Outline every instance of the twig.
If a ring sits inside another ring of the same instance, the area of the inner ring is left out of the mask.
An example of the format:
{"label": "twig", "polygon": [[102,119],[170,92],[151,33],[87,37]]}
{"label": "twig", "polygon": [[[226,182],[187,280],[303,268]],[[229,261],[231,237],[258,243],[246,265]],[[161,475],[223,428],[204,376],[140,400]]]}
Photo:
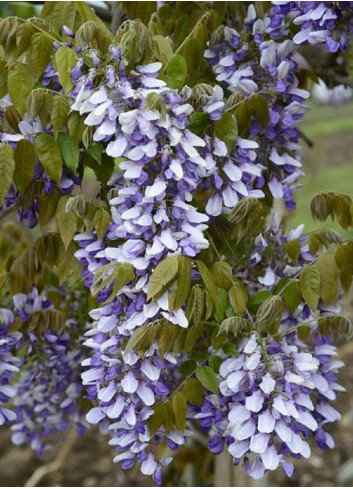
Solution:
{"label": "twig", "polygon": [[298,132],[300,132],[300,136],[304,141],[307,145],[308,147],[312,148],[314,145],[313,141],[301,131]]}
{"label": "twig", "polygon": [[8,216],[15,211],[16,207],[16,205],[13,205],[4,210],[0,211],[0,221],[2,221],[4,219]]}
{"label": "twig", "polygon": [[46,476],[51,473],[59,470],[64,463],[74,444],[77,438],[77,434],[75,426],[71,426],[69,430],[68,434],[66,438],[58,451],[56,458],[51,462],[36,469],[26,482],[24,487],[36,487],[41,480]]}
{"label": "twig", "polygon": [[112,9],[111,31],[111,32],[114,36],[115,35],[122,22],[123,14],[123,13],[119,7],[117,2],[116,1]]}

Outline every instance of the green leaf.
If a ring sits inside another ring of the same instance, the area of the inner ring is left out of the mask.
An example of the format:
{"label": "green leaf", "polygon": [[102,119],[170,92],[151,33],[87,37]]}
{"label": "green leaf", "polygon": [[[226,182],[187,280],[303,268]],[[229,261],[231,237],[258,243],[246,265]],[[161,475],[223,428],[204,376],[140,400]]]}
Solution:
{"label": "green leaf", "polygon": [[202,404],[203,400],[203,390],[201,385],[199,381],[195,379],[190,379],[185,382],[185,383],[182,390],[186,397],[189,402],[194,405],[199,406]]}
{"label": "green leaf", "polygon": [[272,296],[271,292],[267,290],[263,290],[258,292],[252,296],[250,296],[248,303],[248,309],[252,314],[256,314],[261,304]]}
{"label": "green leaf", "polygon": [[50,36],[49,36],[43,32],[38,32],[32,36],[31,41],[31,59],[34,70],[35,77],[36,81],[43,73],[49,61],[53,48],[53,41]]}
{"label": "green leaf", "polygon": [[93,286],[91,288],[91,292],[93,296],[97,296],[98,293],[105,288],[110,287],[113,283],[113,288],[112,292],[110,296],[106,301],[107,303],[115,298],[122,287],[135,278],[133,266],[129,263],[119,263],[111,264],[106,265],[98,270],[95,274]]}
{"label": "green leaf", "polygon": [[7,64],[5,59],[1,58],[0,59],[0,98],[4,97],[8,92],[7,86],[8,72]]}
{"label": "green leaf", "polygon": [[341,271],[347,273],[351,275],[353,274],[353,241],[349,241],[340,245],[337,249],[335,255],[335,259],[337,264]]}
{"label": "green leaf", "polygon": [[65,164],[74,172],[76,173],[79,162],[79,146],[74,144],[69,134],[70,133],[59,133],[57,139],[60,150],[61,155],[64,160]]}
{"label": "green leaf", "polygon": [[[195,54],[198,56],[203,54],[210,36],[210,35],[216,26],[217,20],[215,15],[215,11],[209,11],[199,10],[200,14],[199,18],[195,21],[192,29],[189,33],[182,29],[180,37],[182,41],[177,50],[176,53],[182,55],[187,61],[190,68],[192,68],[192,63],[194,62]],[[184,18],[181,15],[178,20],[179,26],[186,23]],[[202,61],[202,58],[197,61]],[[174,39],[175,37],[175,30],[174,32]]]}
{"label": "green leaf", "polygon": [[223,363],[223,359],[219,356],[217,355],[213,355],[209,360],[209,367],[217,373],[219,373],[219,369],[222,363]]}
{"label": "green leaf", "polygon": [[67,122],[70,106],[69,108],[69,103],[66,97],[62,95],[55,95],[53,98],[53,103],[51,115],[51,122],[56,136],[61,129],[62,129]]}
{"label": "green leaf", "polygon": [[304,323],[305,324],[301,324],[298,328],[298,337],[301,341],[305,341],[309,336],[311,332],[311,329],[309,325]]}
{"label": "green leaf", "polygon": [[68,123],[68,130],[72,140],[73,144],[77,145],[81,142],[83,133],[85,129],[85,125],[83,121],[83,119],[78,112],[73,112],[69,114]]}
{"label": "green leaf", "polygon": [[210,270],[215,282],[216,286],[225,289],[223,290],[228,290],[232,287],[233,283],[233,274],[232,269],[230,265],[224,261],[216,261],[211,265]]}
{"label": "green leaf", "polygon": [[209,116],[207,113],[203,112],[195,112],[190,115],[189,120],[190,120],[190,124],[188,128],[190,131],[198,135],[202,134],[205,129],[210,121]]}
{"label": "green leaf", "polygon": [[244,290],[240,285],[236,284],[235,284],[229,289],[228,294],[230,303],[235,313],[239,315],[243,315],[244,314],[246,310],[247,300],[247,295]]}
{"label": "green leaf", "polygon": [[230,355],[238,355],[239,353],[234,343],[228,342],[223,345],[223,350],[225,354]]}
{"label": "green leaf", "polygon": [[34,147],[27,139],[21,139],[17,144],[14,156],[15,162],[14,181],[19,191],[23,195],[27,189],[31,184],[35,165],[35,154]]}
{"label": "green leaf", "polygon": [[160,357],[163,358],[165,354],[171,350],[176,334],[177,329],[176,325],[172,324],[167,321],[164,321],[160,329],[157,341],[158,341],[158,349]]}
{"label": "green leaf", "polygon": [[269,111],[268,102],[265,97],[262,96],[258,94],[253,94],[250,100],[250,101],[252,112],[252,113],[260,125],[265,126],[267,126],[269,119]]}
{"label": "green leaf", "polygon": [[0,202],[3,202],[13,180],[14,173],[15,169],[15,161],[14,152],[9,144],[6,144],[0,147],[0,179],[1,183],[0,190]]}
{"label": "green leaf", "polygon": [[283,298],[285,305],[292,314],[296,311],[300,304],[302,298],[300,284],[299,280],[295,280],[295,281],[290,282],[283,292]]}
{"label": "green leaf", "polygon": [[147,24],[151,16],[157,9],[157,1],[130,2],[132,1],[120,1],[119,4],[123,11],[127,13],[129,19],[140,19],[146,24]]}
{"label": "green leaf", "polygon": [[167,84],[170,88],[177,89],[181,89],[185,84],[186,79],[187,75],[187,64],[184,57],[180,55],[176,54],[170,58],[166,69],[165,80]]}
{"label": "green leaf", "polygon": [[186,352],[191,352],[200,336],[201,336],[205,328],[205,327],[204,323],[200,321],[195,321],[197,322],[193,322],[192,326],[187,330],[187,334],[185,339],[184,348]]}
{"label": "green leaf", "polygon": [[186,427],[186,415],[187,409],[186,400],[184,396],[180,391],[173,396],[172,401],[175,419],[175,426],[178,431],[184,432],[184,431]]}
{"label": "green leaf", "polygon": [[194,286],[187,302],[186,308],[185,312],[189,322],[197,323],[201,320],[204,311],[205,301],[205,292],[202,288],[198,286]]}
{"label": "green leaf", "polygon": [[176,285],[176,290],[173,307],[173,310],[177,310],[181,308],[185,303],[188,296],[190,292],[191,282],[191,263],[190,258],[184,256],[180,256],[178,264],[179,270],[179,274],[178,279]]}
{"label": "green leaf", "polygon": [[283,244],[283,248],[286,253],[288,254],[289,258],[295,262],[298,260],[301,250],[301,246],[298,240],[294,238],[294,240],[287,241],[287,242]]}
{"label": "green leaf", "polygon": [[218,395],[219,389],[217,378],[215,373],[210,367],[206,366],[198,366],[195,373],[197,378],[202,385],[204,387],[211,392]]}
{"label": "green leaf", "polygon": [[56,212],[58,202],[61,195],[58,189],[54,187],[51,193],[47,194],[44,190],[41,193],[39,199],[39,223],[42,228],[52,219]]}
{"label": "green leaf", "polygon": [[220,305],[215,315],[216,320],[219,322],[224,318],[225,314],[228,304],[228,296],[227,291],[221,288],[218,288],[218,290],[220,301]]}
{"label": "green leaf", "polygon": [[163,35],[167,36],[172,33],[173,28],[175,23],[175,11],[171,5],[165,4],[158,9],[158,18],[160,22],[161,26],[163,30]]}
{"label": "green leaf", "polygon": [[230,317],[223,320],[217,333],[217,335],[221,335],[224,333],[228,334],[231,333],[235,336],[236,336],[245,329],[249,325],[248,321],[243,318],[232,316],[234,317]]}
{"label": "green leaf", "polygon": [[216,309],[219,309],[220,305],[220,299],[217,287],[216,286],[213,277],[211,273],[207,267],[203,262],[198,260],[197,263],[197,267],[201,276],[203,282],[211,297]]}
{"label": "green leaf", "polygon": [[154,412],[148,420],[149,433],[152,435],[156,433],[163,424],[166,432],[169,433],[172,429],[175,423],[174,412],[173,407],[170,401],[167,401],[162,403],[158,404],[154,407]]}
{"label": "green leaf", "polygon": [[70,91],[74,87],[73,82],[71,78],[71,72],[76,64],[77,62],[77,55],[73,49],[65,46],[61,46],[56,52],[54,58],[54,63],[59,76],[59,80],[66,93]]}
{"label": "green leaf", "polygon": [[148,284],[147,296],[147,300],[154,299],[156,298],[167,289],[175,279],[178,273],[178,256],[173,256],[165,259],[157,265],[150,278]]}
{"label": "green leaf", "polygon": [[301,291],[303,298],[312,310],[312,311],[316,311],[318,304],[320,296],[320,272],[315,268],[311,266],[307,265],[302,271],[300,277],[300,285]]}
{"label": "green leaf", "polygon": [[351,225],[352,221],[350,210],[352,203],[352,198],[348,195],[340,193],[330,192],[322,192],[314,196],[311,202],[311,211],[314,218],[321,221],[326,220],[329,215],[332,219],[337,218],[341,226],[346,230]]}
{"label": "green leaf", "polygon": [[339,297],[340,293],[340,273],[334,255],[328,253],[324,253],[317,258],[316,262],[316,266],[320,273],[320,294],[324,302],[327,306],[331,303],[336,303]]}
{"label": "green leaf", "polygon": [[92,8],[84,2],[80,1],[73,1],[74,5],[76,9],[79,13],[84,23],[90,21],[92,21],[96,23],[99,27],[105,31],[107,36],[111,36],[109,30],[103,21],[100,17],[96,15],[94,9]]}
{"label": "green leaf", "polygon": [[155,341],[158,334],[161,328],[161,323],[157,321],[146,326],[143,326],[137,329],[135,329],[128,342],[125,348],[124,353],[126,354],[133,350],[133,349],[138,352],[143,353],[150,348]]}
{"label": "green leaf", "polygon": [[239,133],[240,137],[247,137],[251,124],[251,118],[252,112],[250,104],[250,102],[245,100],[240,102],[236,109],[236,117],[238,125]]}
{"label": "green leaf", "polygon": [[77,231],[78,221],[78,216],[74,212],[70,210],[67,213],[66,209],[66,205],[69,198],[68,196],[62,196],[59,201],[57,207],[56,218],[60,234],[66,250],[67,249]]}
{"label": "green leaf", "polygon": [[319,330],[322,335],[325,335],[337,333],[345,334],[349,339],[352,334],[352,325],[350,320],[346,317],[342,315],[331,315],[329,316],[324,316],[320,318],[318,324]]}
{"label": "green leaf", "polygon": [[173,49],[172,49],[170,41],[165,37],[161,35],[154,35],[152,39],[153,51],[157,59],[163,63],[165,65],[167,64],[169,60],[173,55]]}
{"label": "green leaf", "polygon": [[111,217],[109,213],[103,208],[100,208],[96,213],[94,217],[94,226],[96,230],[97,236],[99,239],[103,238],[108,228],[111,221]]}
{"label": "green leaf", "polygon": [[352,223],[351,215],[350,210],[350,206],[352,205],[352,201],[351,197],[343,194],[336,194],[334,201],[334,208],[335,214],[340,225],[346,231]]}
{"label": "green leaf", "polygon": [[84,47],[88,45],[95,46],[95,44],[102,53],[106,53],[110,44],[112,39],[110,34],[106,34],[108,32],[99,25],[95,21],[91,20],[84,23],[77,31],[75,37],[75,41],[76,47]]}
{"label": "green leaf", "polygon": [[257,313],[256,317],[258,326],[260,331],[267,331],[271,334],[276,334],[281,323],[283,312],[283,304],[282,299],[279,295],[274,295],[261,304]]}
{"label": "green leaf", "polygon": [[322,229],[324,230],[319,230],[308,234],[309,243],[309,249],[312,254],[318,253],[323,247],[327,249],[333,244],[337,244],[342,242],[342,238],[340,234],[332,229]]}
{"label": "green leaf", "polygon": [[229,112],[224,112],[221,118],[215,122],[214,129],[214,136],[222,140],[226,144],[228,151],[228,155],[233,150],[238,136],[238,126],[236,118]]}
{"label": "green leaf", "polygon": [[86,147],[86,152],[99,164],[101,164],[102,158],[102,144],[98,142],[96,142],[88,145],[87,149]]}
{"label": "green leaf", "polygon": [[35,149],[39,159],[44,169],[48,174],[50,178],[56,182],[60,182],[61,177],[62,173],[62,161],[59,147],[56,141],[53,137],[45,133],[43,133],[36,136],[35,141]]}
{"label": "green leaf", "polygon": [[9,70],[7,84],[8,92],[14,105],[17,109],[21,116],[24,116],[26,109],[26,102],[27,98],[31,91],[33,86],[33,79],[29,70],[26,65],[21,63],[18,63],[12,66],[11,66]]}
{"label": "green leaf", "polygon": [[47,89],[40,89],[40,88],[32,91],[28,97],[26,103],[27,112],[32,119],[39,117],[41,122],[43,126],[46,126],[50,119],[53,103],[53,99],[51,95]]}

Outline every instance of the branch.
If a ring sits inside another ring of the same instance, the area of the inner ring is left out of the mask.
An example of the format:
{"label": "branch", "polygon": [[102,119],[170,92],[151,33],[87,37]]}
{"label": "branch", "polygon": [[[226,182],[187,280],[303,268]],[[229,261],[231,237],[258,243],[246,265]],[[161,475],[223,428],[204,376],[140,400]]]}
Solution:
{"label": "branch", "polygon": [[58,451],[56,458],[51,462],[36,469],[26,482],[24,487],[36,487],[41,480],[46,476],[51,473],[58,471],[64,463],[72,448],[77,438],[77,434],[75,426],[71,426],[69,430],[68,434],[66,438]]}

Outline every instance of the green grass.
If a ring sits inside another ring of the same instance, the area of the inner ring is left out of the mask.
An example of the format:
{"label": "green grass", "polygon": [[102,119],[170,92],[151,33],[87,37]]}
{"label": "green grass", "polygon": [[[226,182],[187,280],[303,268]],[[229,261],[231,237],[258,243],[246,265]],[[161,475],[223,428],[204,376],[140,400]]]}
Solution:
{"label": "green grass", "polygon": [[[353,196],[353,104],[348,104],[339,108],[332,108],[324,106],[313,106],[301,128],[307,137],[313,140],[314,147],[305,151],[303,164],[306,175],[302,180],[302,187],[295,192],[295,199],[297,203],[297,210],[289,216],[289,223],[291,228],[303,223],[307,232],[324,227],[336,229],[346,237],[353,237],[353,230],[343,231],[338,224],[330,219],[326,223],[315,222],[312,218],[310,212],[310,202],[314,195],[321,191],[333,191],[345,193]],[[336,149],[334,155],[328,151],[331,147]]]}

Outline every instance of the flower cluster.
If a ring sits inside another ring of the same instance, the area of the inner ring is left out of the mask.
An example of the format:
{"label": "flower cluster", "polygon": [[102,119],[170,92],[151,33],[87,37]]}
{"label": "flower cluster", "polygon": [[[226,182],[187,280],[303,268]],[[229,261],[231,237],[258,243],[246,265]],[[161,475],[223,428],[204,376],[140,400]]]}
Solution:
{"label": "flower cluster", "polygon": [[216,79],[232,92],[240,93],[251,102],[251,98],[255,95],[265,99],[269,111],[268,122],[264,127],[255,117],[250,120],[249,137],[254,147],[260,147],[257,153],[258,165],[266,170],[255,182],[259,189],[266,183],[271,193],[274,198],[284,198],[287,207],[291,210],[295,206],[292,195],[292,191],[298,178],[302,175],[299,139],[300,135],[298,123],[308,109],[304,103],[310,93],[298,88],[298,82],[295,72],[299,68],[295,59],[296,45],[290,40],[279,42],[263,40],[266,25],[254,23],[253,32],[249,34],[249,41],[245,42],[236,30],[228,27],[224,28],[224,40],[214,45],[205,52],[205,56],[209,61],[216,75]]}
{"label": "flower cluster", "polygon": [[[54,313],[56,309],[45,293],[40,293],[34,287],[29,294],[16,294],[13,298],[13,312],[3,309],[1,315],[4,324],[1,329],[1,402],[6,403],[12,400],[13,412],[6,408],[1,408],[3,421],[15,421],[11,428],[13,430],[12,439],[14,444],[28,443],[39,457],[50,445],[47,441],[50,434],[66,431],[70,423],[75,424],[80,433],[85,427],[84,415],[79,403],[82,386],[80,380],[80,366],[82,354],[79,344],[78,324],[75,318],[79,304],[69,296],[72,319],[68,319],[63,327],[64,331],[60,333],[46,329],[42,331],[31,331],[31,323],[37,319],[41,323],[45,323],[45,316],[39,315]],[[28,325],[29,331],[9,333],[9,327],[16,322],[16,327],[21,329],[22,322]],[[62,298],[61,308],[66,307],[64,293],[60,291]],[[15,350],[21,349],[21,358],[14,357]]]}
{"label": "flower cluster", "polygon": [[308,43],[312,45],[321,44],[325,43],[329,52],[335,53],[341,50],[346,51],[348,46],[348,41],[352,34],[353,30],[353,25],[351,13],[353,2],[314,2],[272,1],[273,6],[271,12],[271,25],[277,37],[289,19],[293,19],[294,25],[300,26],[300,31],[293,37],[293,41],[297,44]]}
{"label": "flower cluster", "polygon": [[266,471],[276,469],[281,464],[284,471],[290,477],[293,472],[293,465],[288,458],[309,458],[311,451],[308,443],[309,435],[313,434],[319,447],[323,449],[331,448],[335,445],[331,435],[324,430],[325,424],[340,420],[340,415],[330,404],[336,397],[338,392],[344,390],[336,381],[337,370],[344,364],[331,358],[336,354],[336,349],[329,338],[316,336],[314,348],[297,339],[295,334],[284,335],[283,339],[278,341],[271,339],[265,341],[255,332],[250,339],[244,339],[239,346],[239,355],[224,361],[220,368],[220,397],[210,395],[206,397],[200,413],[196,418],[201,418],[201,427],[205,430],[211,430],[210,449],[215,453],[221,453],[225,441],[235,464],[243,460],[247,474],[256,479],[262,478]]}
{"label": "flower cluster", "polygon": [[8,408],[8,404],[16,396],[16,391],[11,384],[14,377],[19,371],[19,358],[16,357],[15,353],[20,347],[21,338],[22,336],[20,332],[11,332],[10,328],[13,323],[14,319],[13,313],[8,309],[0,309],[0,426],[16,419],[16,415],[14,411]]}

